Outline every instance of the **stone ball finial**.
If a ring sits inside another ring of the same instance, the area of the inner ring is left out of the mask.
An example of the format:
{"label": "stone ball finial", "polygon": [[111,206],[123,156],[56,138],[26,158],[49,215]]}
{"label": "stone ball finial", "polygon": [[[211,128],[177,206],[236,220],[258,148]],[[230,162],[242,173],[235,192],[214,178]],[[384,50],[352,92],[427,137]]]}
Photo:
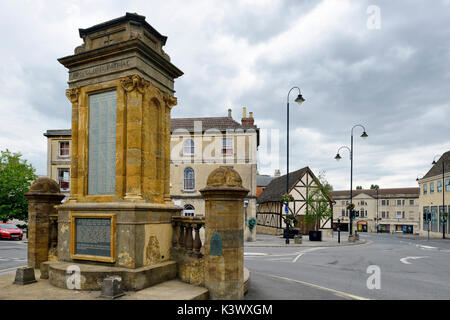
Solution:
{"label": "stone ball finial", "polygon": [[242,180],[238,172],[233,169],[229,167],[225,167],[221,166],[210,173],[207,180],[207,187],[216,187],[221,186],[234,187],[238,187],[242,188]]}
{"label": "stone ball finial", "polygon": [[35,193],[60,193],[60,188],[57,182],[54,180],[50,178],[46,177],[42,177],[37,179],[36,179],[32,185],[31,184],[30,191],[28,192]]}

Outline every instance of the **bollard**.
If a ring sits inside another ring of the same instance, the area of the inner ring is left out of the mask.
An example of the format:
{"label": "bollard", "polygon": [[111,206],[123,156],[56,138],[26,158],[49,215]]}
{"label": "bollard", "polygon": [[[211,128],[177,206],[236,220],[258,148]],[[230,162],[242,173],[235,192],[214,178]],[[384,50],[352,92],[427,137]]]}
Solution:
{"label": "bollard", "polygon": [[21,267],[16,270],[15,280],[14,280],[13,284],[24,285],[33,283],[37,282],[35,278],[34,268],[28,267]]}
{"label": "bollard", "polygon": [[123,290],[122,281],[121,277],[117,276],[111,276],[113,277],[108,277],[103,280],[101,288],[101,298],[112,299],[114,299],[122,296],[126,294],[124,292]]}

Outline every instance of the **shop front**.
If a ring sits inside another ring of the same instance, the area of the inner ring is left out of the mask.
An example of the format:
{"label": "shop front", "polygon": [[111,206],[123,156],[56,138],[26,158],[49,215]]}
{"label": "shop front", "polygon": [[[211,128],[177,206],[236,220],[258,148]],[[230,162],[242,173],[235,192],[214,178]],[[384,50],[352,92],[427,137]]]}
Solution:
{"label": "shop front", "polygon": [[413,232],[413,226],[411,225],[396,225],[395,228],[395,232],[400,232],[408,234],[412,234]]}
{"label": "shop front", "polygon": [[367,229],[367,222],[365,221],[359,221],[357,224],[358,232],[365,232],[369,231]]}
{"label": "shop front", "polygon": [[380,233],[390,233],[390,225],[388,224],[380,224]]}

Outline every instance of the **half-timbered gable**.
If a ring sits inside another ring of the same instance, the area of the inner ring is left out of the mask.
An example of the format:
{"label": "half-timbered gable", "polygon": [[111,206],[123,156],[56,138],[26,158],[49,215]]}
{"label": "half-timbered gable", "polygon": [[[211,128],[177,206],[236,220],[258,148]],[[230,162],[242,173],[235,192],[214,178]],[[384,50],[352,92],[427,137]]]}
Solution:
{"label": "half-timbered gable", "polygon": [[[267,234],[282,234],[282,230],[286,227],[283,217],[286,216],[285,207],[281,201],[281,196],[286,193],[286,188],[287,176],[285,175],[272,180],[257,199],[258,206],[257,209],[257,232]],[[298,226],[303,234],[317,227],[313,224],[309,224],[304,221],[308,205],[308,210],[315,210],[307,204],[308,195],[315,189],[319,189],[322,193],[322,186],[319,180],[314,174],[308,166],[299,170],[289,173],[289,193],[293,196],[294,200],[288,204],[288,214],[292,214],[298,217],[300,222]],[[332,229],[332,218],[320,220],[318,227],[321,229]],[[323,193],[328,200],[331,209],[334,201],[329,195]]]}

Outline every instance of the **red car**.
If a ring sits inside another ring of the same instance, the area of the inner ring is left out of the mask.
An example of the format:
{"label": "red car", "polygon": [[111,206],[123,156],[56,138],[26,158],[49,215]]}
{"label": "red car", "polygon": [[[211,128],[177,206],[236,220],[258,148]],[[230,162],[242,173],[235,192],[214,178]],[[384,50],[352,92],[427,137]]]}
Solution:
{"label": "red car", "polygon": [[22,240],[23,236],[23,234],[22,230],[15,225],[6,223],[1,223],[0,226],[0,239],[15,239]]}

